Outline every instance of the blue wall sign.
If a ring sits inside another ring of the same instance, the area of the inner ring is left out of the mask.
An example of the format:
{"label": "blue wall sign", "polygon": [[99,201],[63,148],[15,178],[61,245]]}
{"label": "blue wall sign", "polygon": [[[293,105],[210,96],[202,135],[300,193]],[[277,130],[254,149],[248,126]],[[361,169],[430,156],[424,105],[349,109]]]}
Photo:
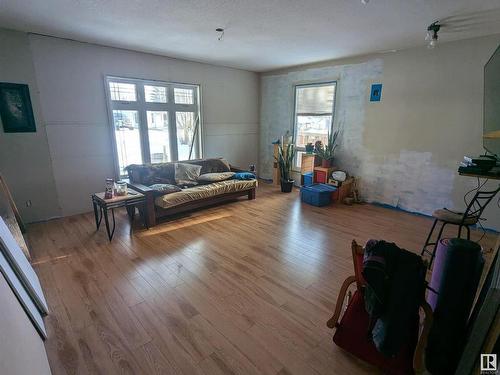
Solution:
{"label": "blue wall sign", "polygon": [[373,102],[377,102],[381,100],[381,98],[382,84],[378,83],[380,84],[372,84],[371,89],[370,101]]}

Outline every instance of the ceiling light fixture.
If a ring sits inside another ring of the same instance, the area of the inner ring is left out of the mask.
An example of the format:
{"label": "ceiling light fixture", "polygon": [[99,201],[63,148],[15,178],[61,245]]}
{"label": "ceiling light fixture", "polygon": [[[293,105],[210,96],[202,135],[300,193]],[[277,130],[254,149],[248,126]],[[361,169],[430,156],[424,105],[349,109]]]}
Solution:
{"label": "ceiling light fixture", "polygon": [[370,0],[361,0],[361,2],[363,5],[367,5],[368,4]]}
{"label": "ceiling light fixture", "polygon": [[219,33],[217,40],[220,41],[223,39],[225,30],[224,29],[224,28],[219,27],[214,30],[218,33]]}
{"label": "ceiling light fixture", "polygon": [[436,22],[435,22],[428,26],[427,30],[427,34],[425,40],[429,42],[428,44],[428,48],[433,49],[437,45],[438,37],[438,31],[440,30],[441,26],[437,20]]}

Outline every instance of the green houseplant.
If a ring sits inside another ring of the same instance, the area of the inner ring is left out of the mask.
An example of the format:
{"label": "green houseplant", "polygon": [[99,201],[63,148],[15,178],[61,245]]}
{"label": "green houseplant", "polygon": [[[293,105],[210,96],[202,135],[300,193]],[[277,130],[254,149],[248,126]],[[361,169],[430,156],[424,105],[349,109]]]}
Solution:
{"label": "green houseplant", "polygon": [[285,145],[279,144],[278,147],[278,154],[276,158],[279,167],[280,173],[281,192],[291,192],[293,187],[294,181],[291,177],[292,166],[295,155],[295,147],[293,144],[289,144]]}
{"label": "green houseplant", "polygon": [[322,166],[326,168],[330,167],[334,157],[335,150],[337,146],[336,142],[339,134],[339,130],[335,130],[333,133],[329,131],[328,134],[328,140],[326,145],[322,145],[317,149],[317,154],[322,160]]}
{"label": "green houseplant", "polygon": [[312,154],[314,151],[314,144],[312,143],[307,143],[305,146],[306,153],[308,154]]}

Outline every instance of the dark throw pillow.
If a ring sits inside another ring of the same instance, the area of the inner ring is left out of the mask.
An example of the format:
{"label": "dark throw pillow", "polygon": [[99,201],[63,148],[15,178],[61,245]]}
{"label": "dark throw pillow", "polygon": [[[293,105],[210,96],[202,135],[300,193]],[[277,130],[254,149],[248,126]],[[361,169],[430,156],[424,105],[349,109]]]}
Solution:
{"label": "dark throw pillow", "polygon": [[176,184],[181,185],[191,185],[195,184],[199,176],[202,167],[198,165],[183,163],[175,163],[175,178]]}

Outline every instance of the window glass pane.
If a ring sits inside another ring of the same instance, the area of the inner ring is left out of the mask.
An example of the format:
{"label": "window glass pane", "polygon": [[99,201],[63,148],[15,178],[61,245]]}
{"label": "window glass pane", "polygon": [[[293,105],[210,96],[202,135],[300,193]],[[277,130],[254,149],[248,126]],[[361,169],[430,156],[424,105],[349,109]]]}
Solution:
{"label": "window glass pane", "polygon": [[324,144],[328,143],[328,132],[331,127],[332,115],[320,116],[306,116],[298,115],[296,123],[296,138],[295,142],[297,147],[304,147],[308,143],[314,143],[319,140]]}
{"label": "window glass pane", "polygon": [[[195,159],[199,157],[199,145],[195,138],[194,145],[193,143],[195,132],[196,118],[194,112],[176,112],[176,126],[177,136],[178,156],[178,160],[189,160],[189,152],[192,145],[191,159]],[[198,129],[197,132],[198,135]]]}
{"label": "window glass pane", "polygon": [[297,114],[314,114],[318,115],[323,114],[331,114],[333,110],[335,84],[330,85],[316,86],[296,87],[296,110]]}
{"label": "window glass pane", "polygon": [[171,156],[169,139],[168,118],[168,111],[147,111],[147,118],[149,142],[150,153],[151,159],[151,163],[156,163],[167,162],[171,160]]}
{"label": "window glass pane", "polygon": [[136,94],[136,86],[135,84],[115,82],[109,82],[110,92],[111,96],[111,100],[122,101],[137,101]]}
{"label": "window glass pane", "polygon": [[175,103],[178,104],[194,104],[194,90],[192,89],[176,88],[174,88],[174,93]]}
{"label": "window glass pane", "polygon": [[166,87],[158,86],[152,86],[146,85],[144,86],[145,94],[145,102],[160,103],[167,103],[167,89]]}
{"label": "window glass pane", "polygon": [[301,151],[297,151],[295,157],[295,170],[299,170],[301,169],[302,155],[306,152]]}
{"label": "window glass pane", "polygon": [[142,164],[142,162],[139,129],[139,118],[138,111],[128,110],[113,110],[113,120],[116,142],[120,172],[120,175],[126,175],[124,168],[131,164]]}

